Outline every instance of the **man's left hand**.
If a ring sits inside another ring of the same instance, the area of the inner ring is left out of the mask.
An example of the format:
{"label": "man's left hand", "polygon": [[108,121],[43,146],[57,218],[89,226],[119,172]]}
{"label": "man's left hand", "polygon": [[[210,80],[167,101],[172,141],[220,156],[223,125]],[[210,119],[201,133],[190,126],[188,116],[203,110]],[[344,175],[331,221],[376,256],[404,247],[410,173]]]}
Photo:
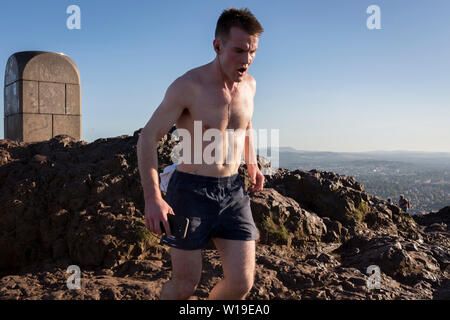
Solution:
{"label": "man's left hand", "polygon": [[261,172],[257,166],[253,167],[249,166],[248,169],[248,173],[250,177],[250,181],[252,185],[253,186],[250,186],[248,190],[251,192],[258,192],[263,190],[264,180],[265,180],[264,176]]}

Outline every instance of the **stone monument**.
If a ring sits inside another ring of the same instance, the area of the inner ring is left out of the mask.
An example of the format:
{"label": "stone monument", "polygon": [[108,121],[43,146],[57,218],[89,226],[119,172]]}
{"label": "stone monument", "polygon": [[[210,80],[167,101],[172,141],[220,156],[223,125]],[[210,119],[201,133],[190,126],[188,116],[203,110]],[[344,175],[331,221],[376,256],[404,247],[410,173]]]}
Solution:
{"label": "stone monument", "polygon": [[24,142],[35,142],[47,140],[57,135],[66,134],[81,141],[81,97],[80,78],[78,69],[74,62],[66,55],[57,53],[37,51],[16,52],[9,57],[6,66],[4,96],[4,138]]}

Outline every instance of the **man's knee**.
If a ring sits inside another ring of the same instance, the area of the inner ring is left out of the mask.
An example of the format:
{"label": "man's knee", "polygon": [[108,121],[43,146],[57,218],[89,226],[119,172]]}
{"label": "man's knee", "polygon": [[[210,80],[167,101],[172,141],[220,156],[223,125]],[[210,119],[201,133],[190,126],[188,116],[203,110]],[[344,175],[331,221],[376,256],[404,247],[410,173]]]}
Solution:
{"label": "man's knee", "polygon": [[193,295],[197,287],[198,283],[198,279],[190,278],[182,278],[176,277],[171,279],[174,288],[179,299],[186,299]]}
{"label": "man's knee", "polygon": [[202,265],[201,250],[193,251],[188,251],[171,248],[172,264],[172,269],[171,286],[175,292],[175,295],[180,299],[187,299],[194,293],[199,282],[200,281]]}
{"label": "man's knee", "polygon": [[[249,275],[244,277],[244,275],[240,278],[234,279],[229,281],[230,288],[235,296],[239,297],[243,297],[248,294],[251,290],[253,286],[254,282],[254,277]],[[225,278],[225,281],[229,280]]]}

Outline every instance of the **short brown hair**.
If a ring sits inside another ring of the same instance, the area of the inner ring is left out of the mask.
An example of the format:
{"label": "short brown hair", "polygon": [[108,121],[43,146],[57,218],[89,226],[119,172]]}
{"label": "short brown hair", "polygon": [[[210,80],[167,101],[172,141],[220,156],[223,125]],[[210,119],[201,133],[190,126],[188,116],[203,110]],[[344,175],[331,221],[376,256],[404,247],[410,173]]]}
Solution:
{"label": "short brown hair", "polygon": [[239,9],[233,8],[228,9],[224,10],[219,18],[216,26],[215,35],[216,39],[220,38],[225,44],[228,39],[230,30],[233,27],[239,27],[250,35],[254,35],[258,36],[262,34],[264,30],[254,15],[250,11],[248,8],[243,8]]}

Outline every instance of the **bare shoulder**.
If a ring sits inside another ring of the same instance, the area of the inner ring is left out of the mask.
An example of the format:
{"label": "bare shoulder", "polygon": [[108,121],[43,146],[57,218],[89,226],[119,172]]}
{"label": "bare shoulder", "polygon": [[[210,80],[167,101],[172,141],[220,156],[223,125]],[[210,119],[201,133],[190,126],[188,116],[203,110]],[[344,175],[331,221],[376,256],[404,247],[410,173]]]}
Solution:
{"label": "bare shoulder", "polygon": [[192,90],[194,90],[197,82],[195,75],[190,71],[189,71],[177,78],[171,85],[177,92],[177,94],[188,94],[192,93]]}
{"label": "bare shoulder", "polygon": [[183,76],[184,77],[190,82],[193,87],[199,87],[204,83],[208,81],[209,81],[208,75],[209,73],[209,69],[208,71],[209,64],[207,64],[192,69],[186,72]]}
{"label": "bare shoulder", "polygon": [[175,101],[180,105],[185,106],[191,105],[192,101],[190,101],[197,91],[198,85],[198,81],[196,78],[195,74],[189,71],[184,74],[180,76],[171,83],[167,90],[166,94],[166,98],[170,100]]}
{"label": "bare shoulder", "polygon": [[198,84],[199,80],[200,82],[202,71],[202,67],[199,67],[188,70],[184,75],[183,73],[182,77],[184,80],[189,82],[193,85]]}

